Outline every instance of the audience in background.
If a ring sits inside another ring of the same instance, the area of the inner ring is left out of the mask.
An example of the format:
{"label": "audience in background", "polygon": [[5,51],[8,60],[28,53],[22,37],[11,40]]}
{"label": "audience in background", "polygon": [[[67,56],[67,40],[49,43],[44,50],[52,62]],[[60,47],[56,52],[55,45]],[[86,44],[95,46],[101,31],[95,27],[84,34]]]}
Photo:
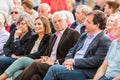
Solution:
{"label": "audience in background", "polygon": [[85,5],[79,5],[76,10],[75,17],[76,15],[76,21],[75,22],[71,24],[70,28],[72,28],[76,30],[81,34],[84,33],[85,29],[85,27],[84,23],[86,19],[88,13],[89,13],[93,10],[91,8]]}
{"label": "audience in background", "polygon": [[32,20],[34,21],[37,16],[38,18],[38,14],[33,8],[33,4],[32,0],[23,0],[22,5],[25,11],[26,12],[32,16]]}
{"label": "audience in background", "polygon": [[14,6],[13,0],[1,0],[0,3],[0,11],[3,11],[6,16],[8,21],[7,24],[6,26],[5,24],[5,28],[9,33],[10,23],[10,13],[12,9]]}
{"label": "audience in background", "polygon": [[18,18],[23,12],[23,10],[21,6],[17,6],[13,7],[13,8],[11,12],[11,16],[12,20],[11,21],[10,32],[12,32],[16,27],[16,22]]}
{"label": "audience in background", "polygon": [[56,32],[55,31],[54,26],[53,28],[53,24],[51,20],[51,13],[50,15],[51,7],[46,3],[41,3],[38,9],[38,16],[44,16],[48,18],[50,22],[50,25],[52,33]]}
{"label": "audience in background", "polygon": [[75,20],[75,0],[66,0],[67,2],[68,11],[70,11],[73,15]]}
{"label": "audience in background", "polygon": [[106,4],[106,0],[96,0],[96,4],[93,9],[94,10],[99,10],[104,11],[105,8],[104,8]]}
{"label": "audience in background", "polygon": [[107,2],[106,0],[105,10],[104,11],[107,17],[108,17],[112,14],[115,13],[116,9],[120,6],[120,2],[119,4],[116,0],[111,1],[113,0],[108,0]]}
{"label": "audience in background", "polygon": [[60,12],[64,13],[67,17],[68,25],[69,28],[74,21],[75,21],[74,18],[73,14],[71,12],[64,10]]}
{"label": "audience in background", "polygon": [[13,0],[1,0],[0,3],[0,10],[4,12],[7,16],[7,17],[9,21],[9,15],[14,6]]}
{"label": "audience in background", "polygon": [[14,5],[18,7],[22,6],[21,5],[21,0],[13,0]]}

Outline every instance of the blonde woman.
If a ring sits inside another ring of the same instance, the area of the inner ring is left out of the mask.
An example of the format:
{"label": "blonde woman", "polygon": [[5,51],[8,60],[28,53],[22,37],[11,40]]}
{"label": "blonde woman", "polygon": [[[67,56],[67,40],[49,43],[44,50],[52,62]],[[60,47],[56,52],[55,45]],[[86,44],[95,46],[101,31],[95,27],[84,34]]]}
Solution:
{"label": "blonde woman", "polygon": [[109,16],[107,20],[106,27],[106,34],[113,40],[117,39],[113,36],[112,31],[113,33],[114,23],[116,19],[116,14],[113,14]]}

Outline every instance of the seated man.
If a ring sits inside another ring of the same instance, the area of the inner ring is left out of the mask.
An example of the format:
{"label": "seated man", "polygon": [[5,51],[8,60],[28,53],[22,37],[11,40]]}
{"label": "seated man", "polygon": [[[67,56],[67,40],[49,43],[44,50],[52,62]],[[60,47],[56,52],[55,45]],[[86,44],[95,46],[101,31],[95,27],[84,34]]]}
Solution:
{"label": "seated man", "polygon": [[[67,55],[64,62],[63,61],[63,65],[55,65],[49,68],[49,69],[46,75],[43,80],[75,80],[84,80],[88,79],[93,78],[93,77],[96,72],[98,68],[102,63],[104,59],[109,48],[109,46],[111,42],[110,38],[107,36],[106,35],[103,30],[105,29],[106,22],[106,18],[103,12],[101,11],[96,10],[88,14],[87,17],[85,24],[87,33],[81,35],[80,39],[78,41],[72,49],[71,48]],[[62,76],[63,74],[63,77],[59,77]]]}
{"label": "seated man", "polygon": [[113,37],[114,35],[117,39],[118,40],[114,40],[111,45],[108,52],[106,57],[104,61],[100,67],[95,75],[93,80],[120,80],[120,63],[119,65],[120,61],[120,57],[119,59],[120,53],[120,15],[117,14],[116,17],[116,21],[114,21],[113,33]]}

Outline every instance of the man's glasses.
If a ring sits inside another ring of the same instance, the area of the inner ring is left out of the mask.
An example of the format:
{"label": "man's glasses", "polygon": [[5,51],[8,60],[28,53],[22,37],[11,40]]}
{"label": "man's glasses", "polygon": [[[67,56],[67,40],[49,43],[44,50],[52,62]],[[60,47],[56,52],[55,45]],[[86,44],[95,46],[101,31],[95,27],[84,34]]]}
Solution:
{"label": "man's glasses", "polygon": [[13,14],[13,13],[18,14],[18,12],[14,11],[10,13]]}

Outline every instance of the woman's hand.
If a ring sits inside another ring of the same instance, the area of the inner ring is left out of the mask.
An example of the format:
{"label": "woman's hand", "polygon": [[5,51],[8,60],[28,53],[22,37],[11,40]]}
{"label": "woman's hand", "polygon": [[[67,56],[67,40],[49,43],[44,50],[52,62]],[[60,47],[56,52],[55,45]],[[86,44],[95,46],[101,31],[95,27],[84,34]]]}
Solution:
{"label": "woman's hand", "polygon": [[17,29],[19,30],[16,30],[14,36],[15,38],[19,38],[22,34],[22,30],[21,29]]}

